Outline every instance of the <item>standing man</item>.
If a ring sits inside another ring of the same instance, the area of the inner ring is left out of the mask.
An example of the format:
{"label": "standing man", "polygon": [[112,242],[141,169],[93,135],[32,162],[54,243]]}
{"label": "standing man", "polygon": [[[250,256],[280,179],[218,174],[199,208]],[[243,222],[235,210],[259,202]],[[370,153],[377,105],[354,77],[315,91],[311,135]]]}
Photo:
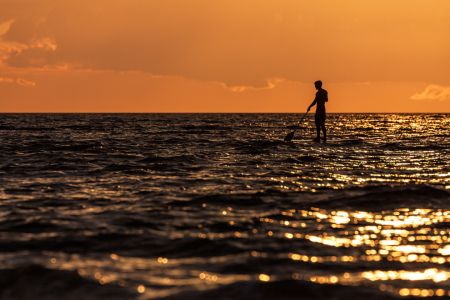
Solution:
{"label": "standing man", "polygon": [[308,111],[316,104],[317,104],[315,116],[315,121],[317,133],[317,137],[313,140],[316,142],[320,142],[320,131],[323,130],[323,139],[326,143],[326,134],[325,121],[326,117],[325,102],[328,102],[328,94],[326,90],[322,89],[322,82],[319,80],[314,83],[317,90],[315,98],[311,105],[308,107]]}

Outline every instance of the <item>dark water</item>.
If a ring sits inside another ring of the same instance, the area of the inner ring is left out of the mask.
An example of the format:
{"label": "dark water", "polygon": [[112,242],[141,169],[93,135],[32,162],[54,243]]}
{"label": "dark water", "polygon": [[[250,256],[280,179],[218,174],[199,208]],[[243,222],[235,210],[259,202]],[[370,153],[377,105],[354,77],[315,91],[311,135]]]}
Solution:
{"label": "dark water", "polygon": [[301,116],[290,114],[1,114],[0,123],[0,299],[349,299],[391,299],[419,296],[446,298],[450,295],[450,114],[330,114],[327,120],[329,135],[327,144],[314,143],[313,115],[308,116],[290,143],[282,140]]}

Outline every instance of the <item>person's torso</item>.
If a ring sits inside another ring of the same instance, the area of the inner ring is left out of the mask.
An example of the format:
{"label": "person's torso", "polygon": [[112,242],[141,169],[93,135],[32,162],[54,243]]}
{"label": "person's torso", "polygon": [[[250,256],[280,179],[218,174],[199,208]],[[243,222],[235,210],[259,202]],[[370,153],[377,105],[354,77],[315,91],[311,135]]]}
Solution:
{"label": "person's torso", "polygon": [[324,112],[325,110],[325,102],[327,102],[327,91],[323,89],[321,89],[317,91],[316,95],[317,107],[316,112]]}

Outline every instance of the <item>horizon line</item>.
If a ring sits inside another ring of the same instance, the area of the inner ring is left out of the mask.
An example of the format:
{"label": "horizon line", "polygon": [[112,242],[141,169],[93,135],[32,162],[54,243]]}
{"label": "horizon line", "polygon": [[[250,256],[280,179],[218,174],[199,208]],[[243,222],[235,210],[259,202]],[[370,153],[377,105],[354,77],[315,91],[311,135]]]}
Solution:
{"label": "horizon line", "polygon": [[[0,114],[302,114],[306,112],[300,111],[298,112],[0,112]],[[327,116],[329,114],[449,114],[450,112],[327,112]],[[308,112],[308,114],[313,114],[316,112]]]}

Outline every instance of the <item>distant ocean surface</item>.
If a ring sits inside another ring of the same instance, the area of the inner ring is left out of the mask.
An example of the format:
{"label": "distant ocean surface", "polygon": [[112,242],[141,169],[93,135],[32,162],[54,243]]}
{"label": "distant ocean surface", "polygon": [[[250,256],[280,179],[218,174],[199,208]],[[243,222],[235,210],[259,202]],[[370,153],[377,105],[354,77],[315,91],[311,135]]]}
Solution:
{"label": "distant ocean surface", "polygon": [[450,114],[327,114],[328,143],[315,143],[314,114],[309,114],[296,132],[292,142],[283,142],[284,137],[295,128],[302,114],[0,114],[0,299],[261,299],[402,299],[414,297],[450,298]]}

